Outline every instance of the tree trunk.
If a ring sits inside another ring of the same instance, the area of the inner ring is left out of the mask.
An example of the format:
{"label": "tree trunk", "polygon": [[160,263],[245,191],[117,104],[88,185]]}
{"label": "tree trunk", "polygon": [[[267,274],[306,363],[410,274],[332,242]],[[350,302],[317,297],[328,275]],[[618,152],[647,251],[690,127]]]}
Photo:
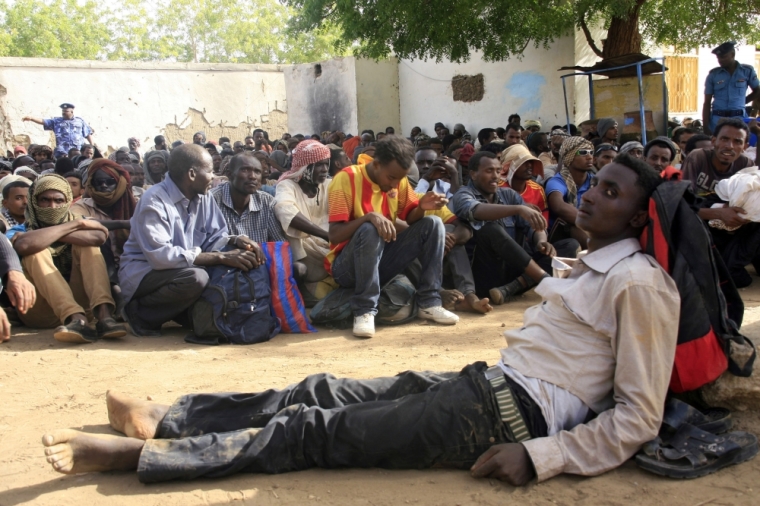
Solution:
{"label": "tree trunk", "polygon": [[630,12],[628,17],[624,18],[612,18],[606,39],[603,46],[603,58],[605,59],[619,56],[631,53],[641,53],[642,38],[638,28],[639,24],[639,10],[646,0],[638,0]]}

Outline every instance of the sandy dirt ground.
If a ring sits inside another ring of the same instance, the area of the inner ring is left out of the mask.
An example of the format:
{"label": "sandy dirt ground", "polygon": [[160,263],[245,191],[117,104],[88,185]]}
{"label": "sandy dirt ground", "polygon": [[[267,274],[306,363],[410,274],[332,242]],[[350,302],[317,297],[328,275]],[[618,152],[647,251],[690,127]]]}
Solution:
{"label": "sandy dirt ground", "polygon": [[[629,462],[618,469],[595,478],[564,476],[518,489],[497,481],[473,479],[463,471],[312,470],[275,476],[244,474],[224,479],[142,485],[133,473],[112,473],[65,476],[55,473],[44,459],[40,437],[47,431],[59,428],[74,428],[94,433],[116,434],[109,426],[104,402],[107,388],[170,404],[179,394],[212,391],[253,391],[287,385],[311,373],[326,371],[342,376],[367,377],[390,375],[405,370],[458,370],[476,359],[496,363],[504,327],[520,326],[524,309],[540,300],[532,293],[509,305],[500,307],[488,316],[465,315],[455,328],[416,323],[401,327],[382,327],[373,340],[357,340],[347,331],[324,331],[307,335],[279,335],[272,342],[248,347],[230,346],[202,347],[185,343],[179,327],[156,339],[126,338],[77,347],[53,341],[51,332],[18,328],[11,342],[0,346],[0,505],[36,504],[53,505],[192,505],[239,504],[280,505],[320,503],[342,505],[493,505],[516,504],[564,505],[635,505],[646,504],[707,506],[760,504],[760,458],[695,481],[676,481],[648,474]],[[735,412],[735,427],[760,434],[760,413],[756,411]],[[748,308],[760,307],[760,281],[742,293]],[[760,324],[745,321],[745,333],[760,343]],[[760,322],[760,310],[751,312]]]}

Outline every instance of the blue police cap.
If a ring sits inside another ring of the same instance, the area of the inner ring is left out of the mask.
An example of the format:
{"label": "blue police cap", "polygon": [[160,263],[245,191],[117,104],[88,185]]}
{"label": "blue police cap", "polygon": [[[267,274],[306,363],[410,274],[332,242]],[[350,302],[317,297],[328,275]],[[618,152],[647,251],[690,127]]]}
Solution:
{"label": "blue police cap", "polygon": [[72,109],[76,107],[73,104],[69,103],[64,103],[60,105],[61,110],[62,109],[66,109],[70,108]]}
{"label": "blue police cap", "polygon": [[728,41],[718,46],[712,50],[712,53],[718,55],[722,55],[734,50],[738,42],[732,41]]}

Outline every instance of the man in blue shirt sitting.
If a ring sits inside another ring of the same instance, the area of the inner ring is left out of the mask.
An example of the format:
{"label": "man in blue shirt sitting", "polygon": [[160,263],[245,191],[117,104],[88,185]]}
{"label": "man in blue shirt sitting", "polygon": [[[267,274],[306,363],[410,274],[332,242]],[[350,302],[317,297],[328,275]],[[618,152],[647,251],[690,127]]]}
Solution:
{"label": "man in blue shirt sitting", "polygon": [[578,209],[583,195],[590,187],[594,167],[593,162],[594,149],[591,142],[581,137],[574,136],[566,138],[559,152],[561,165],[561,170],[546,182],[546,194],[550,213],[549,226],[549,238],[552,243],[569,238],[575,238],[584,250],[587,240],[586,234],[575,225]]}
{"label": "man in blue shirt sitting", "polygon": [[[415,162],[419,170],[420,178],[415,190],[418,193],[425,193],[429,191],[445,195],[448,198],[452,198],[459,188],[459,175],[455,164],[449,158],[442,156],[438,156],[435,150],[429,146],[422,146],[417,148],[415,155]],[[447,177],[449,181],[442,179]]]}
{"label": "man in blue shirt sitting", "polygon": [[[203,267],[222,264],[247,271],[264,263],[264,254],[258,245],[244,235],[230,236],[222,212],[208,193],[213,179],[213,162],[211,156],[200,144],[183,144],[173,150],[170,156],[168,177],[145,192],[139,202],[131,220],[132,228],[121,258],[119,276],[123,297],[127,304],[123,312],[135,336],[158,336],[163,323],[174,320],[182,324],[190,324],[186,312],[200,296],[208,282],[208,274]],[[229,251],[220,251],[227,245],[236,247]]]}
{"label": "man in blue shirt sitting", "polygon": [[[520,195],[512,189],[498,187],[501,166],[495,154],[487,151],[480,151],[469,160],[470,182],[456,193],[453,200],[454,212],[461,221],[467,222],[474,231],[476,246],[473,262],[473,274],[475,278],[476,293],[480,297],[488,296],[492,303],[499,305],[524,292],[537,284],[548,275],[546,270],[551,268],[551,258],[557,254],[555,247],[548,242],[546,233],[547,225],[542,213],[534,206],[525,203]],[[563,243],[563,255],[573,255],[579,247],[574,240],[569,244]]]}

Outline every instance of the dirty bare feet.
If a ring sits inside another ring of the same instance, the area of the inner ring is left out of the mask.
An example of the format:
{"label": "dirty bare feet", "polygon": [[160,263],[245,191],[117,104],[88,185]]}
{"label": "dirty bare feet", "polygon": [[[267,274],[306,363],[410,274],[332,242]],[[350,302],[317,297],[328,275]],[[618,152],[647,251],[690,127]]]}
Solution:
{"label": "dirty bare feet", "polygon": [[442,301],[442,306],[446,309],[450,311],[455,310],[456,306],[464,300],[464,295],[460,291],[453,289],[455,290],[440,290],[439,293],[441,297]]}
{"label": "dirty bare feet", "polygon": [[168,411],[169,406],[151,402],[138,400],[117,392],[108,391],[106,399],[109,420],[111,427],[129,437],[145,440],[155,438],[159,425]]}
{"label": "dirty bare feet", "polygon": [[487,298],[480,299],[473,293],[468,293],[461,302],[457,303],[455,309],[458,311],[466,311],[483,314],[490,312],[493,308],[489,303],[489,299]]}
{"label": "dirty bare feet", "polygon": [[133,470],[137,468],[140,454],[145,443],[141,440],[114,436],[89,434],[69,429],[65,429],[46,434],[42,439],[48,463],[52,465],[53,469],[63,474],[71,474],[117,470]]}

